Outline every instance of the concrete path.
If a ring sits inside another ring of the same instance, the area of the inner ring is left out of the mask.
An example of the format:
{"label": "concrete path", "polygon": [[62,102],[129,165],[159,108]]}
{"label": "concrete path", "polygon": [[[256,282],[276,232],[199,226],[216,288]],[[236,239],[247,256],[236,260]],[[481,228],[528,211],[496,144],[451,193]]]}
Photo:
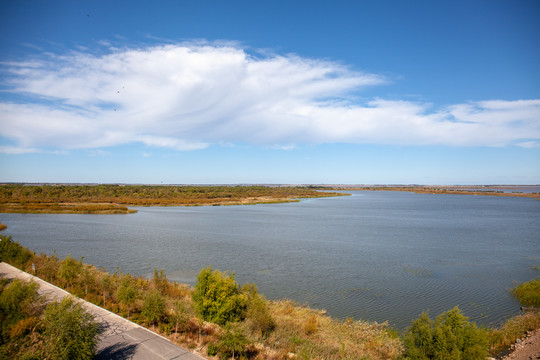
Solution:
{"label": "concrete path", "polygon": [[[127,359],[140,360],[153,359],[198,360],[205,359],[178,346],[163,337],[109,311],[81,299],[73,297],[82,303],[86,310],[95,316],[95,320],[99,323],[103,330],[98,344],[97,359]],[[24,272],[4,262],[0,262],[0,277],[7,278],[17,278],[27,281],[31,280],[39,284],[40,288],[38,292],[50,301],[58,301],[71,294],[41,279]]]}

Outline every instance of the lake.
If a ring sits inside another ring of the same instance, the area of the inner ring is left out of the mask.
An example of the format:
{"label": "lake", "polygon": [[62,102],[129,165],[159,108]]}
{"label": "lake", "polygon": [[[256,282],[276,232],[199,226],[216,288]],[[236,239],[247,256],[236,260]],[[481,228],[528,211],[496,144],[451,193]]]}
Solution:
{"label": "lake", "polygon": [[126,215],[0,214],[0,221],[9,226],[4,234],[12,235],[14,240],[37,252],[55,253],[62,258],[68,254],[110,271],[117,269],[137,275],[151,276],[155,267],[164,270],[169,279],[194,284],[197,273],[207,265],[234,272],[239,283],[252,282],[270,299],[290,298],[299,303],[326,310],[333,317],[383,321],[388,320],[392,326],[403,329],[423,311],[429,309],[432,316],[458,305],[473,320],[484,325],[496,325],[519,312],[519,304],[507,291],[518,283],[540,276],[540,233],[540,201],[524,198],[487,196],[415,194],[406,192],[352,191],[352,196],[303,200],[298,203],[240,206],[181,207],[140,207],[137,214]]}

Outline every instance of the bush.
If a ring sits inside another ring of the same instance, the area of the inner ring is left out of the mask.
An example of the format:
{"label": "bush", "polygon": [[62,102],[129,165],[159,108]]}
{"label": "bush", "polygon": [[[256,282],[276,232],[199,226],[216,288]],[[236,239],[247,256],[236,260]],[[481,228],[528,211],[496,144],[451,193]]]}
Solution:
{"label": "bush", "polygon": [[220,360],[224,360],[230,358],[235,359],[235,356],[241,356],[245,354],[246,348],[249,343],[248,339],[240,329],[231,329],[230,327],[226,327],[224,335],[223,333],[219,338],[219,342],[217,346],[218,351],[217,354]]}
{"label": "bush", "polygon": [[435,321],[430,319],[428,313],[424,313],[417,319],[412,322],[412,326],[405,335],[406,356],[412,360],[425,360],[429,359],[452,360],[484,360],[488,354],[487,332],[482,329],[478,329],[474,323],[470,323],[457,307],[438,316]]}
{"label": "bush", "polygon": [[528,282],[523,283],[516,287],[511,291],[513,295],[517,297],[521,304],[528,306],[540,307],[540,277],[535,279]]}
{"label": "bush", "polygon": [[0,235],[0,261],[8,263],[16,267],[23,269],[30,263],[34,255],[34,253],[20,245],[19,243],[12,241],[11,236]]}
{"label": "bush", "polygon": [[259,333],[263,337],[267,337],[275,328],[276,324],[269,310],[267,302],[264,297],[258,294],[257,287],[252,284],[247,284],[241,289],[247,296],[247,303],[246,322],[252,333]]}
{"label": "bush", "polygon": [[69,287],[72,286],[74,281],[78,276],[81,271],[82,267],[82,261],[78,261],[72,258],[70,253],[65,259],[61,261],[59,269],[58,276],[60,279],[65,281],[66,287],[69,291]]}
{"label": "bush", "polygon": [[28,283],[17,279],[15,279],[0,292],[0,315],[2,319],[2,326],[3,326],[16,322],[25,318],[39,314],[41,308],[42,300],[37,291],[39,287],[38,283],[32,282]]}
{"label": "bush", "polygon": [[59,303],[57,302],[49,304],[45,310],[43,320],[45,341],[47,353],[50,358],[61,360],[66,359],[75,359],[88,360],[93,359],[96,351],[99,332],[98,324],[94,322],[92,315],[86,313],[82,306],[69,298],[65,298]]}
{"label": "bush", "polygon": [[142,314],[146,319],[154,327],[155,322],[159,322],[165,314],[165,301],[159,292],[155,291],[150,291],[144,298],[142,308]]}
{"label": "bush", "polygon": [[223,325],[229,322],[233,322],[241,320],[245,317],[246,309],[247,296],[239,291],[239,287],[234,278],[234,274],[228,275],[212,268],[208,267],[202,270],[197,277],[197,283],[192,297],[198,314],[203,320],[212,322]]}

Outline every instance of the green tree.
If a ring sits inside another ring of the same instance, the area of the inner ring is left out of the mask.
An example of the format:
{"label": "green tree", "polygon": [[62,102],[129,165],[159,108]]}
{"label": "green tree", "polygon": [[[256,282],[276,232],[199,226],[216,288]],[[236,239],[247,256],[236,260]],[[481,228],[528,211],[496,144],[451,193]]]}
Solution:
{"label": "green tree", "polygon": [[155,291],[150,291],[144,298],[142,308],[142,314],[148,322],[152,323],[153,328],[155,328],[155,322],[160,320],[164,316],[165,312],[165,301],[159,292]]}
{"label": "green tree", "polygon": [[434,322],[430,319],[428,313],[424,313],[417,319],[412,322],[412,326],[405,335],[406,356],[412,360],[426,360],[430,359],[445,360],[482,360],[486,358],[488,354],[488,336],[485,330],[477,328],[475,324],[468,321],[468,318],[463,315],[457,306],[453,309],[439,315]]}
{"label": "green tree", "polygon": [[47,353],[49,358],[62,360],[65,359],[77,359],[86,360],[93,359],[96,351],[99,332],[98,324],[94,322],[93,317],[84,310],[81,305],[66,297],[62,301],[49,304],[43,314],[43,320],[45,344]]}
{"label": "green tree", "polygon": [[246,310],[247,296],[241,292],[238,285],[234,279],[234,274],[228,275],[217,270],[213,270],[211,266],[201,270],[197,278],[197,283],[192,296],[197,313],[202,319],[222,325],[227,323],[242,320],[245,316]]}

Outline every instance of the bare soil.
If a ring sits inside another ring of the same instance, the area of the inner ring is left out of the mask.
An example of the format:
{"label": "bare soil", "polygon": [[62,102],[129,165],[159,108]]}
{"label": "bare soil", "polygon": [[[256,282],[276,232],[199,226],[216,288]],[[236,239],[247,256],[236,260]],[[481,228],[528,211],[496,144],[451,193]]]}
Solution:
{"label": "bare soil", "polygon": [[512,347],[512,352],[501,359],[504,360],[535,360],[540,359],[540,329],[529,332],[526,337],[517,341]]}

